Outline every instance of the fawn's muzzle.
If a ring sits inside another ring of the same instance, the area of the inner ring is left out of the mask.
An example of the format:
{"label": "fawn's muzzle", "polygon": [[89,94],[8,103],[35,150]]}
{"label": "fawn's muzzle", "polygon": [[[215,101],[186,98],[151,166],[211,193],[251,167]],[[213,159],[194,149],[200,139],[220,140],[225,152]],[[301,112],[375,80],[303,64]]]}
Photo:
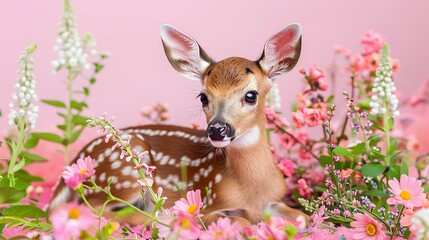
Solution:
{"label": "fawn's muzzle", "polygon": [[216,147],[224,147],[228,145],[233,139],[235,131],[234,130],[231,125],[222,121],[216,120],[211,121],[208,126],[206,131],[207,135],[209,138],[212,145]]}

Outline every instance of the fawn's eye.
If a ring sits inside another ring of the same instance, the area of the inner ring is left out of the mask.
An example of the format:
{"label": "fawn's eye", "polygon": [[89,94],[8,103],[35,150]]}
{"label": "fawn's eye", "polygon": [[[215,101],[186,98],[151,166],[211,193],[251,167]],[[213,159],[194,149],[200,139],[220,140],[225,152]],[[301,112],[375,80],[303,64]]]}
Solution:
{"label": "fawn's eye", "polygon": [[200,100],[203,106],[206,106],[209,102],[207,96],[203,93],[201,93],[200,96],[199,94]]}
{"label": "fawn's eye", "polygon": [[246,94],[244,99],[246,100],[244,101],[250,104],[255,104],[256,102],[258,93],[255,91],[250,91],[247,93]]}

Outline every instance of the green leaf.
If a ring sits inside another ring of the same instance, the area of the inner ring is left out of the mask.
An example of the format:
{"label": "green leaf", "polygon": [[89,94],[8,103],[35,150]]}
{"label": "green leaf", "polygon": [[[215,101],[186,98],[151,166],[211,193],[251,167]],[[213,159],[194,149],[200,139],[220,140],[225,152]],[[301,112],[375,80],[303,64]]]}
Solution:
{"label": "green leaf", "polygon": [[81,134],[82,132],[85,128],[85,126],[81,126],[80,129],[77,130],[71,133],[71,136],[69,140],[69,144],[71,144],[75,142]]}
{"label": "green leaf", "polygon": [[31,134],[34,138],[41,139],[49,141],[58,143],[62,143],[63,140],[61,136],[58,135],[53,133],[43,132],[39,132],[37,133],[33,133]]}
{"label": "green leaf", "polygon": [[62,108],[66,108],[66,104],[64,102],[55,100],[42,100],[40,101],[51,106]]}
{"label": "green leaf", "polygon": [[30,205],[15,205],[6,209],[5,213],[4,211],[4,216],[14,216],[26,218],[48,218],[48,214],[42,210],[34,206]]}
{"label": "green leaf", "polygon": [[32,149],[32,148],[36,147],[39,141],[39,139],[32,136],[32,134],[29,134],[29,135],[27,139],[24,144],[24,148],[28,149]]}
{"label": "green leaf", "polygon": [[90,92],[89,88],[88,87],[84,87],[83,90],[85,96],[89,96]]}
{"label": "green leaf", "polygon": [[15,203],[21,200],[22,198],[26,196],[26,192],[15,188],[13,187],[0,187],[0,204],[9,203]]}
{"label": "green leaf", "polygon": [[372,177],[374,178],[379,176],[380,175],[385,171],[385,167],[380,163],[376,162],[371,162],[373,163],[370,163],[363,165],[362,170],[362,174],[363,176]]}
{"label": "green leaf", "polygon": [[385,198],[388,198],[389,196],[389,195],[381,190],[377,189],[372,189],[363,193],[365,194],[363,195],[373,196]]}
{"label": "green leaf", "polygon": [[326,103],[329,105],[331,105],[333,101],[335,96],[333,95],[331,95],[327,98]]}
{"label": "green leaf", "polygon": [[400,179],[401,166],[399,166],[395,164],[396,165],[391,165],[388,172],[387,173],[387,174],[389,178],[390,179],[391,179],[395,178]]}
{"label": "green leaf", "polygon": [[79,111],[81,111],[88,106],[87,105],[85,102],[78,102],[74,100],[72,100],[71,103],[71,107]]}
{"label": "green leaf", "polygon": [[333,151],[334,154],[338,156],[342,156],[351,157],[353,156],[352,153],[351,153],[346,149],[339,146],[337,146]]}
{"label": "green leaf", "polygon": [[96,78],[92,77],[93,78],[90,78],[89,82],[91,85],[96,83]]}
{"label": "green leaf", "polygon": [[423,187],[424,188],[424,192],[427,193],[429,192],[429,185],[427,184],[423,184],[422,188]]}
{"label": "green leaf", "polygon": [[86,126],[87,124],[87,120],[90,119],[90,118],[82,116],[83,115],[74,115],[72,119],[72,123],[76,125],[81,125]]}
{"label": "green leaf", "polygon": [[408,175],[408,166],[405,161],[402,161],[401,165],[401,169],[400,173],[401,175],[403,174]]}
{"label": "green leaf", "polygon": [[20,170],[24,167],[26,162],[24,158],[22,159],[18,162],[16,164],[13,169],[14,172],[16,172]]}
{"label": "green leaf", "polygon": [[367,99],[364,99],[358,103],[358,107],[362,109],[368,109],[370,108],[370,104],[371,100],[370,98],[365,98]]}
{"label": "green leaf", "polygon": [[20,153],[20,158],[25,158],[27,164],[34,162],[45,162],[48,160],[43,157],[39,155],[35,154],[25,151],[24,151]]}
{"label": "green leaf", "polygon": [[351,189],[353,190],[357,190],[368,191],[368,188],[364,186],[356,186]]}
{"label": "green leaf", "polygon": [[394,119],[392,116],[388,121],[388,123],[387,130],[390,131],[393,129],[394,123]]}
{"label": "green leaf", "polygon": [[63,131],[66,131],[66,125],[62,124],[64,125],[57,125],[57,128]]}
{"label": "green leaf", "polygon": [[101,71],[104,67],[105,66],[101,64],[96,62],[95,64],[94,62],[94,68],[95,66],[94,72],[97,73]]}
{"label": "green leaf", "polygon": [[28,182],[43,182],[43,178],[39,177],[40,176],[36,176],[30,175],[27,171],[23,170],[22,170],[15,172],[15,177],[23,181]]}
{"label": "green leaf", "polygon": [[352,147],[351,148],[353,155],[359,155],[364,154],[366,150],[365,147],[365,143],[361,142],[363,143],[358,143],[358,144]]}
{"label": "green leaf", "polygon": [[319,157],[320,164],[324,167],[326,167],[328,165],[333,165],[334,163],[334,162],[331,156],[325,155],[323,155]]}

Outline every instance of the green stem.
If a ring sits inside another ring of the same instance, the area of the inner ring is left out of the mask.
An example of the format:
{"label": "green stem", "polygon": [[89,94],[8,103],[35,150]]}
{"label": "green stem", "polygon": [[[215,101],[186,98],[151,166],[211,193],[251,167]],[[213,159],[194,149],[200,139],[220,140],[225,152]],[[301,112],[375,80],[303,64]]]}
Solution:
{"label": "green stem", "polygon": [[69,154],[70,150],[69,145],[69,141],[71,138],[71,134],[73,126],[72,125],[72,105],[71,107],[72,101],[72,94],[73,94],[72,90],[72,85],[73,75],[70,73],[67,77],[67,82],[68,102],[67,106],[66,123],[66,129],[64,138],[65,142],[64,159],[66,166],[69,162]]}
{"label": "green stem", "polygon": [[15,185],[14,169],[20,153],[21,153],[24,142],[25,122],[26,113],[26,109],[24,107],[24,112],[25,112],[24,116],[20,119],[18,129],[18,136],[16,144],[16,146],[13,150],[13,151],[9,165],[8,170],[8,177],[10,181],[9,183],[10,187],[14,187]]}
{"label": "green stem", "polygon": [[[399,215],[398,214],[398,219],[396,224],[396,228],[393,230],[398,230],[400,226],[399,223],[400,225],[400,220],[404,209],[404,205],[402,205]],[[395,235],[395,232],[397,231],[392,231],[392,236],[391,234],[390,240],[392,240],[394,235]]]}
{"label": "green stem", "polygon": [[389,115],[387,111],[386,112],[383,116],[384,124],[385,135],[386,141],[386,166],[389,167],[391,163],[390,162],[391,158],[390,160],[389,148],[390,150],[390,138],[389,119]]}

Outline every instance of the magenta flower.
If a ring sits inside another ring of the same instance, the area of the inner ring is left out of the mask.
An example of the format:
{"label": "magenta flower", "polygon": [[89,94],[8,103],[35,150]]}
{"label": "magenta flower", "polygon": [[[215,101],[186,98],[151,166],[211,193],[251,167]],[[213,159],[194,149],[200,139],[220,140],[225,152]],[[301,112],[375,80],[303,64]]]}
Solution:
{"label": "magenta flower", "polygon": [[76,203],[72,203],[63,205],[63,207],[54,212],[51,217],[51,221],[53,226],[53,235],[56,240],[61,240],[78,239],[82,231],[87,231],[95,228],[98,222],[95,216],[90,209],[83,205],[80,205]]}
{"label": "magenta flower", "polygon": [[199,212],[202,206],[201,192],[199,189],[195,191],[193,190],[187,192],[187,199],[181,198],[180,200],[176,201],[174,206],[171,209],[173,213],[183,213],[191,216],[200,217],[202,216]]}
{"label": "magenta flower", "polygon": [[390,186],[389,190],[393,195],[391,198],[387,199],[387,203],[392,205],[403,204],[406,208],[421,207],[422,205],[422,200],[426,198],[424,192],[421,181],[403,174],[398,182],[396,178],[388,181],[389,186]]}
{"label": "magenta flower", "polygon": [[200,237],[202,239],[225,240],[230,239],[238,239],[241,237],[240,232],[240,224],[237,222],[231,223],[231,222],[230,218],[218,218],[217,222],[213,222],[210,226],[209,225],[207,231],[203,232]]}
{"label": "magenta flower", "polygon": [[383,230],[382,229],[382,225],[367,214],[362,214],[358,213],[354,215],[356,221],[351,222],[350,225],[355,228],[352,231],[353,235],[353,239],[358,239],[379,240],[383,240],[386,236]]}
{"label": "magenta flower", "polygon": [[95,160],[90,157],[85,157],[87,158],[77,160],[77,163],[72,164],[71,166],[67,166],[65,170],[63,171],[62,176],[65,181],[66,185],[75,190],[76,189],[82,184],[82,182],[88,179],[95,173],[94,164]]}
{"label": "magenta flower", "polygon": [[294,172],[294,164],[291,160],[286,158],[287,159],[283,159],[277,166],[285,176],[290,177],[292,177],[292,175]]}

